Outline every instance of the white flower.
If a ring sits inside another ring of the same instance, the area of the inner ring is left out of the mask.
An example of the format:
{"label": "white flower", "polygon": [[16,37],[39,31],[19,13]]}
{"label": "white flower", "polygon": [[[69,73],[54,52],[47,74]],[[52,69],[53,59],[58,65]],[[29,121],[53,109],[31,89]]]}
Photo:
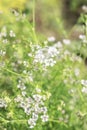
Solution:
{"label": "white flower", "polygon": [[28,99],[27,97],[25,101],[29,104],[34,102],[32,98],[30,97],[28,97]]}
{"label": "white flower", "polygon": [[39,114],[40,112],[41,114],[40,108],[38,103],[35,103],[34,108],[35,113]]}
{"label": "white flower", "polygon": [[24,83],[19,83],[17,86],[17,88],[21,88],[19,89],[24,90],[26,89],[26,85],[25,87]]}
{"label": "white flower", "polygon": [[23,99],[19,94],[14,100],[15,102],[19,102],[23,101]]}
{"label": "white flower", "polygon": [[1,36],[4,37],[8,36],[7,35],[7,33],[5,32],[1,32]]}
{"label": "white flower", "polygon": [[81,34],[79,35],[79,39],[83,39],[82,40],[86,39],[86,36]]}
{"label": "white flower", "polygon": [[55,45],[55,47],[60,48],[62,48],[63,45],[62,44],[59,40]]}
{"label": "white flower", "polygon": [[57,47],[52,46],[54,47],[49,47],[48,50],[48,56],[49,54],[52,58],[53,57],[59,54],[59,51],[55,48]]}
{"label": "white flower", "polygon": [[81,80],[81,84],[86,87],[87,87],[87,80]]}
{"label": "white flower", "polygon": [[29,65],[27,61],[23,61],[24,66],[28,67]]}
{"label": "white flower", "polygon": [[36,102],[40,102],[42,98],[42,96],[38,94],[34,94],[36,95],[33,95],[33,97]]}
{"label": "white flower", "polygon": [[19,106],[24,109],[26,107],[26,103],[23,101],[21,102],[20,102]]}
{"label": "white flower", "polygon": [[41,116],[42,122],[47,122],[49,118],[49,116],[47,115],[43,115]]}
{"label": "white flower", "polygon": [[10,37],[15,37],[16,36],[14,32],[12,31],[14,30],[10,30],[10,34],[9,32]]}
{"label": "white flower", "polygon": [[78,76],[80,73],[80,71],[77,67],[75,70],[75,76]]}
{"label": "white flower", "polygon": [[41,91],[41,89],[37,88],[36,87],[36,92],[40,93]]}
{"label": "white flower", "polygon": [[30,115],[32,111],[32,109],[28,104],[28,106],[24,108],[24,112],[28,115]]}
{"label": "white flower", "polygon": [[38,120],[38,115],[36,113],[32,113],[32,119],[36,121]]}
{"label": "white flower", "polygon": [[27,74],[27,71],[25,70],[22,71],[24,72],[22,73]]}
{"label": "white flower", "polygon": [[9,42],[7,41],[9,40],[5,39],[1,41],[5,44]]}
{"label": "white flower", "polygon": [[1,56],[5,56],[6,52],[7,51],[0,50],[0,54]]}
{"label": "white flower", "polygon": [[28,53],[28,56],[31,57],[34,55],[32,53]]}
{"label": "white flower", "polygon": [[7,107],[7,105],[4,99],[0,98],[0,108]]}
{"label": "white flower", "polygon": [[86,12],[87,12],[87,5],[83,5],[82,8],[83,11]]}
{"label": "white flower", "polygon": [[22,96],[26,96],[26,92],[24,91],[20,92],[22,93]]}
{"label": "white flower", "polygon": [[72,42],[68,39],[63,39],[63,43],[66,45],[68,45]]}
{"label": "white flower", "polygon": [[50,36],[52,37],[48,37],[48,41],[50,42],[54,42],[56,40],[54,36]]}
{"label": "white flower", "polygon": [[47,111],[47,107],[41,107],[41,112],[43,112],[45,114]]}
{"label": "white flower", "polygon": [[87,94],[87,88],[85,87],[83,87],[82,90],[82,92]]}
{"label": "white flower", "polygon": [[30,128],[35,128],[33,127],[37,124],[36,123],[34,119],[30,118],[28,121],[28,123],[30,126]]}

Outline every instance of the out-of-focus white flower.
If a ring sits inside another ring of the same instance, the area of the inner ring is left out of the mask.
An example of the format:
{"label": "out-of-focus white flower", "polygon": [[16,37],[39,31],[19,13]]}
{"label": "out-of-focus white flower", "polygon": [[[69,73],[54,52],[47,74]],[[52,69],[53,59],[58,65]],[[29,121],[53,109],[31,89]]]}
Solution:
{"label": "out-of-focus white flower", "polygon": [[74,72],[75,72],[75,76],[77,76],[81,73],[80,72],[79,68],[76,68]]}
{"label": "out-of-focus white flower", "polygon": [[55,48],[57,47],[52,46],[54,47],[49,47],[48,50],[48,55],[51,55],[49,56],[54,57],[59,54],[59,51]]}
{"label": "out-of-focus white flower", "polygon": [[87,87],[87,80],[81,80],[81,84],[86,87]]}
{"label": "out-of-focus white flower", "polygon": [[20,92],[22,93],[22,96],[26,96],[26,92],[24,91]]}
{"label": "out-of-focus white flower", "polygon": [[52,37],[48,37],[48,42],[55,42],[55,40],[56,40],[54,36],[50,36]]}
{"label": "out-of-focus white flower", "polygon": [[6,107],[5,108],[7,107],[6,101],[4,99],[0,98],[0,108]]}
{"label": "out-of-focus white flower", "polygon": [[31,117],[28,121],[28,123],[30,126],[30,128],[34,128],[34,127],[36,124],[35,120],[32,118]]}
{"label": "out-of-focus white flower", "polygon": [[37,88],[36,87],[36,92],[39,93],[41,92],[41,89]]}
{"label": "out-of-focus white flower", "polygon": [[32,119],[36,121],[38,120],[38,114],[34,113],[32,113]]}
{"label": "out-of-focus white flower", "polygon": [[27,67],[29,66],[29,65],[28,61],[23,61],[23,65]]}
{"label": "out-of-focus white flower", "polygon": [[59,40],[57,43],[56,42],[54,46],[58,48],[62,48],[63,45],[62,44]]}
{"label": "out-of-focus white flower", "polygon": [[49,118],[49,116],[47,115],[43,115],[41,116],[42,122],[47,122]]}
{"label": "out-of-focus white flower", "polygon": [[15,37],[16,36],[14,32],[12,31],[14,30],[10,30],[10,34],[9,32],[10,37]]}
{"label": "out-of-focus white flower", "polygon": [[68,39],[63,39],[63,43],[66,45],[68,45],[72,42]]}
{"label": "out-of-focus white flower", "polygon": [[0,50],[0,56],[5,56],[6,52],[7,51]]}
{"label": "out-of-focus white flower", "polygon": [[82,40],[87,38],[85,37],[87,36],[80,34],[79,37],[79,39],[83,39]]}
{"label": "out-of-focus white flower", "polygon": [[41,107],[41,112],[45,113],[43,114],[47,113],[47,107]]}
{"label": "out-of-focus white flower", "polygon": [[4,44],[8,43],[8,40],[7,39],[3,39],[2,41]]}
{"label": "out-of-focus white flower", "polygon": [[86,12],[87,12],[87,5],[83,5],[82,8],[83,11]]}
{"label": "out-of-focus white flower", "polygon": [[82,90],[82,92],[87,94],[87,88],[85,87],[83,87]]}
{"label": "out-of-focus white flower", "polygon": [[28,53],[28,56],[31,57],[34,55],[32,53]]}
{"label": "out-of-focus white flower", "polygon": [[33,95],[33,97],[36,102],[40,102],[42,98],[42,96],[38,94],[34,94],[36,95]]}

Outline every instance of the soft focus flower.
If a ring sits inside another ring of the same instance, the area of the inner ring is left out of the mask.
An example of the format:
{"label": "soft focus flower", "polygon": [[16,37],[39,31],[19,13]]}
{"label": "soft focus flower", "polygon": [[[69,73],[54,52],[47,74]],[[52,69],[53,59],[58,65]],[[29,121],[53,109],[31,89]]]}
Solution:
{"label": "soft focus flower", "polygon": [[49,116],[47,115],[42,115],[41,118],[43,122],[47,122],[49,118]]}
{"label": "soft focus flower", "polygon": [[83,11],[87,13],[87,5],[83,5],[82,8]]}
{"label": "soft focus flower", "polygon": [[81,80],[81,84],[86,87],[87,87],[87,80]]}
{"label": "soft focus flower", "polygon": [[15,37],[16,36],[14,32],[12,31],[14,30],[10,30],[10,34],[9,32],[10,37]]}
{"label": "soft focus flower", "polygon": [[0,98],[0,108],[6,107],[5,108],[7,107],[6,101],[4,99]]}
{"label": "soft focus flower", "polygon": [[79,68],[75,68],[74,73],[75,71],[75,76],[77,76],[81,73],[80,72]]}
{"label": "soft focus flower", "polygon": [[63,39],[63,43],[66,45],[68,45],[72,42],[68,39]]}
{"label": "soft focus flower", "polygon": [[87,94],[87,87],[83,87],[82,90],[82,92]]}
{"label": "soft focus flower", "polygon": [[48,41],[50,42],[54,42],[56,40],[54,36],[50,36],[52,37],[48,37]]}

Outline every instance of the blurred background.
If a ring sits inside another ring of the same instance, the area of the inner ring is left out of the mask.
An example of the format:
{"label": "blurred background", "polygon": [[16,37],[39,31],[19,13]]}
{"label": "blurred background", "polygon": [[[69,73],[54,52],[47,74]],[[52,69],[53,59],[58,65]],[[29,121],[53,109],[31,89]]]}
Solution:
{"label": "blurred background", "polygon": [[32,23],[33,19],[33,15],[34,1],[35,3],[35,24],[36,30],[39,34],[47,36],[54,36],[58,38],[59,39],[64,38],[62,37],[67,37],[68,32],[69,34],[72,38],[74,33],[75,35],[73,36],[77,37],[79,32],[80,34],[80,28],[76,29],[77,28],[76,25],[78,22],[78,18],[79,20],[80,15],[83,11],[82,7],[85,5],[87,5],[87,0],[50,0],[16,0],[15,1],[9,0],[0,0],[0,13],[4,12],[7,13],[8,13],[8,10],[12,8],[18,10],[22,10],[23,13],[27,14],[28,17],[30,22]]}

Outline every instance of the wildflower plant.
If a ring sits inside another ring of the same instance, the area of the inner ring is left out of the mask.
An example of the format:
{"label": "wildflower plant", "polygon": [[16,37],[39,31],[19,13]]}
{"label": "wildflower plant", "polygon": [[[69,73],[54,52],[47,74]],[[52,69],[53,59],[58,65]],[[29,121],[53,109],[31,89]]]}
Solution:
{"label": "wildflower plant", "polygon": [[11,10],[9,14],[11,18],[4,22],[5,16],[6,18],[5,14],[0,14],[0,16],[3,22],[0,27],[0,130],[28,130],[32,129],[37,130],[49,130],[47,129],[54,130],[59,129],[70,130],[77,129],[81,130],[86,128],[87,124],[86,125],[87,119],[87,109],[86,111],[87,105],[86,101],[87,99],[87,79],[86,68],[81,66],[84,66],[83,59],[74,52],[69,51],[69,46],[71,46],[72,42],[70,39],[66,38],[58,42],[55,37],[48,37],[41,43],[38,39],[35,32],[35,23],[31,24],[28,20],[27,16],[25,14],[21,14],[15,10]]}

